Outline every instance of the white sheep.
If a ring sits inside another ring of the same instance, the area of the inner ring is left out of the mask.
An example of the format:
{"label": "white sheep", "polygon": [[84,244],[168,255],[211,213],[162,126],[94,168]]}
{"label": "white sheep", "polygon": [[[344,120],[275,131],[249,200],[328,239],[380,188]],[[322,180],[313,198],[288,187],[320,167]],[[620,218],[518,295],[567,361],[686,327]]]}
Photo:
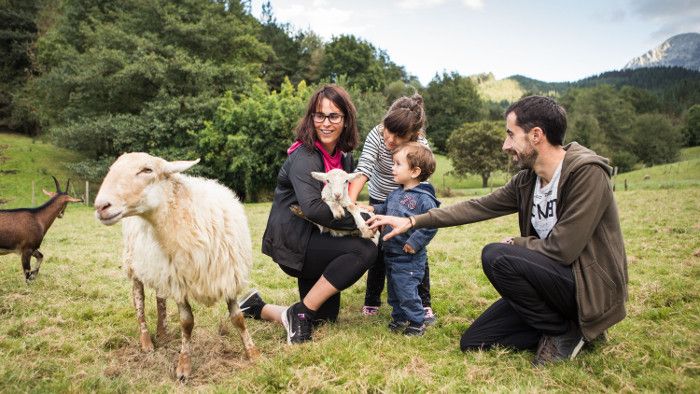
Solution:
{"label": "white sheep", "polygon": [[159,338],[165,337],[166,298],[173,298],[178,305],[182,335],[182,344],[176,370],[177,379],[184,380],[191,374],[190,341],[194,320],[189,301],[194,300],[209,306],[222,298],[226,300],[231,321],[238,329],[249,359],[255,359],[259,354],[247,330],[236,299],[246,287],[252,263],[252,246],[246,216],[241,203],[232,191],[213,180],[179,174],[200,161],[169,161],[143,153],[127,153],[119,157],[112,165],[101,186],[95,201],[96,216],[104,225],[112,225],[123,219],[124,267],[133,284],[133,299],[139,325],[141,349],[147,352],[154,350],[144,315],[144,284],[156,291],[158,315],[157,334]]}
{"label": "white sheep", "polygon": [[[323,172],[311,172],[312,178],[325,182],[321,194],[322,200],[329,206],[333,214],[334,218],[339,219],[345,215],[345,208],[353,216],[358,230],[361,237],[371,239],[377,244],[379,233],[371,230],[362,217],[360,213],[370,213],[358,206],[349,198],[348,191],[349,182],[356,178],[361,173],[355,173],[349,174],[341,169],[333,169],[325,173]],[[329,231],[331,235],[338,236],[353,235],[353,232],[339,230],[329,229],[317,224],[321,232]]]}

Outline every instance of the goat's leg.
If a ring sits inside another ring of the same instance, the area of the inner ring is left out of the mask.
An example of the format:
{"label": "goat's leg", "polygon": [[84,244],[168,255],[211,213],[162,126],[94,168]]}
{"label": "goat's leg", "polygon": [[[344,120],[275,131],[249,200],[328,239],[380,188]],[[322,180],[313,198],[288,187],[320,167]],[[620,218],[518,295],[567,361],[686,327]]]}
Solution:
{"label": "goat's leg", "polygon": [[25,277],[25,279],[27,283],[33,279],[31,276],[31,267],[30,263],[31,257],[33,252],[30,250],[24,250],[21,254],[21,259],[23,270]]}
{"label": "goat's leg", "polygon": [[133,301],[139,326],[141,350],[145,352],[152,352],[154,348],[147,326],[145,318],[144,303],[144,287],[142,282],[134,278],[132,291],[133,295]]}
{"label": "goat's leg", "polygon": [[167,303],[165,298],[156,297],[157,309],[157,327],[156,336],[159,341],[164,341],[167,336],[166,317],[167,317],[166,308]]}
{"label": "goat's leg", "polygon": [[353,217],[358,228],[363,238],[371,239],[374,235],[374,232],[367,225],[365,221],[362,217],[360,208],[355,204],[349,204],[347,207],[348,212],[350,212]]}
{"label": "goat's leg", "polygon": [[34,251],[33,250],[32,256],[36,258],[37,262],[35,267],[34,269],[30,271],[30,274],[28,280],[32,280],[35,279],[38,274],[41,264],[43,260],[43,255],[38,249]]}
{"label": "goat's leg", "polygon": [[182,303],[178,303],[182,336],[182,343],[176,370],[176,375],[177,379],[183,381],[187,379],[191,372],[190,345],[192,331],[194,324],[194,319],[191,308],[186,299]]}
{"label": "goat's leg", "polygon": [[260,356],[260,353],[254,344],[249,332],[247,329],[243,315],[239,308],[238,304],[236,300],[227,299],[226,301],[228,306],[229,316],[233,324],[238,330],[245,349],[246,354],[249,360],[254,361]]}

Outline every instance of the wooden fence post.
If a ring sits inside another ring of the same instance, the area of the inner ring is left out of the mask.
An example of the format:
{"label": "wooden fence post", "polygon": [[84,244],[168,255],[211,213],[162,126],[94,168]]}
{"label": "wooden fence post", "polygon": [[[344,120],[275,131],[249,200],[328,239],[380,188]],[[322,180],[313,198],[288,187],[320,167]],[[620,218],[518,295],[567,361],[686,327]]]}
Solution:
{"label": "wooden fence post", "polygon": [[85,204],[88,206],[90,206],[89,191],[89,181],[86,180],[85,183]]}

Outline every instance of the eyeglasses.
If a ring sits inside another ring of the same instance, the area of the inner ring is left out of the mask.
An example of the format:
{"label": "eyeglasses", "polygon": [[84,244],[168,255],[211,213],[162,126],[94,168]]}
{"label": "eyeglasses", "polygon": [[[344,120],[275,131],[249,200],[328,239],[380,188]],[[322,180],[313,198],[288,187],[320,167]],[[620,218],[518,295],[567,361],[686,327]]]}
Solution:
{"label": "eyeglasses", "polygon": [[323,123],[327,117],[331,124],[337,124],[341,122],[344,116],[342,114],[336,113],[331,113],[327,115],[321,112],[316,112],[314,113],[313,114],[313,118],[314,122],[319,123]]}

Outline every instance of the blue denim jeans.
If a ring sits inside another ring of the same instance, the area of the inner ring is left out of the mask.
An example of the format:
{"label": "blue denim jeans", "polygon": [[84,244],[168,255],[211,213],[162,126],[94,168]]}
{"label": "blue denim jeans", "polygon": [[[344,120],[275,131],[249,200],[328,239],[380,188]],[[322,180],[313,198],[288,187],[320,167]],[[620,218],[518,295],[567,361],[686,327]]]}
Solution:
{"label": "blue denim jeans", "polygon": [[387,279],[388,302],[392,307],[392,319],[399,322],[403,322],[407,321],[414,325],[419,325],[423,324],[425,314],[422,302],[418,292],[418,286],[424,277],[427,258],[427,254],[423,253],[417,256],[408,254],[395,255],[389,254],[385,254],[385,262]]}

